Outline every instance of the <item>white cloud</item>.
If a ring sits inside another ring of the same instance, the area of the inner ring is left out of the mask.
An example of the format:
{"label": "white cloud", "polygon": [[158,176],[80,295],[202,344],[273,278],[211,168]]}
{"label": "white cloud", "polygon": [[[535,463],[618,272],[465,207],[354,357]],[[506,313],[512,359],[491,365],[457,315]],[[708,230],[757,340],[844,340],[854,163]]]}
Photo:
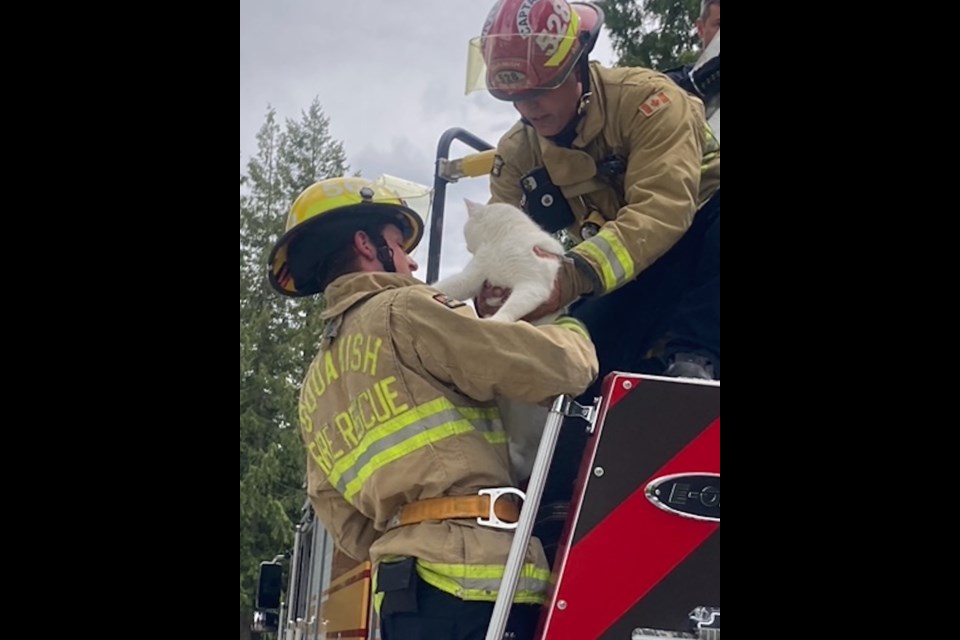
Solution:
{"label": "white cloud", "polygon": [[[262,124],[268,105],[275,107],[280,118],[297,118],[316,96],[330,121],[330,134],[344,144],[351,168],[371,178],[385,173],[432,186],[437,143],[444,130],[460,126],[493,145],[517,118],[512,106],[482,93],[464,95],[467,41],[478,33],[494,0],[420,0],[411,3],[388,0],[354,0],[338,2],[320,2],[304,0],[240,0],[240,129],[241,169],[256,150],[255,134]],[[441,275],[466,263],[460,231],[463,219],[463,197],[485,201],[488,189],[484,179],[476,179],[448,188]],[[603,33],[592,58],[609,65],[613,58],[607,37]],[[456,142],[450,153],[455,157],[471,151]],[[426,254],[419,255],[422,277],[426,278]]]}

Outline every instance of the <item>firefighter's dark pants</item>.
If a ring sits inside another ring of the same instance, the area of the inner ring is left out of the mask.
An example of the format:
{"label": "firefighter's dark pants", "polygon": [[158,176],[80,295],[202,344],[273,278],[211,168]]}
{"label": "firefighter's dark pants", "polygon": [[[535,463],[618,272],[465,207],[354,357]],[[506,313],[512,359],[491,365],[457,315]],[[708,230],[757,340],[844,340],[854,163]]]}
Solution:
{"label": "firefighter's dark pants", "polygon": [[[600,370],[597,382],[583,397],[598,396],[603,378],[611,371],[660,374],[664,363],[677,352],[696,353],[710,360],[719,379],[720,359],[720,190],[698,211],[690,228],[672,248],[631,282],[605,296],[584,298],[572,308],[570,314],[585,323],[597,348]],[[665,342],[664,353],[655,361],[648,359],[648,352],[659,342]]]}
{"label": "firefighter's dark pants", "polygon": [[[612,371],[654,374],[661,374],[670,358],[677,353],[694,353],[706,357],[713,364],[715,377],[719,378],[720,359],[720,190],[698,212],[691,227],[675,246],[632,282],[605,296],[585,299],[572,308],[571,314],[585,323],[597,348],[600,370],[597,380],[577,401],[591,405],[595,397],[600,395],[603,378]],[[533,531],[543,542],[548,558],[552,562],[563,518],[550,517],[549,510],[558,513],[556,505],[569,501],[587,437],[582,420],[571,419],[566,421],[561,431],[542,500],[541,522]],[[663,346],[663,353],[649,358],[648,353],[659,341]]]}

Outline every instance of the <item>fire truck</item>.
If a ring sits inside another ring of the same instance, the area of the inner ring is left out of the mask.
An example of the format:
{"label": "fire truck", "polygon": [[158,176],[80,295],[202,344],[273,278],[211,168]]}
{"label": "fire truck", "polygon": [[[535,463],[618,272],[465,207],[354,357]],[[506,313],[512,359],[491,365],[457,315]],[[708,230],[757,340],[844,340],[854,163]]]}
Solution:
{"label": "fire truck", "polygon": [[[551,408],[528,485],[508,562],[486,640],[502,639],[526,546],[532,534],[560,428],[584,428],[588,435],[571,502],[564,513],[558,549],[553,562],[551,589],[541,615],[537,640],[651,640],[659,638],[720,639],[720,382],[693,380],[614,372],[605,377],[600,397],[585,407],[562,395]],[[339,551],[306,502],[296,529],[293,551],[261,564],[253,631],[277,633],[279,640],[379,639],[369,562],[357,562]],[[464,129],[446,130],[438,144],[433,189],[388,177],[388,184],[430,222],[427,282],[438,280],[447,187],[461,180],[489,175],[494,161],[492,146]],[[709,121],[719,140],[720,110],[718,96],[707,104]],[[719,54],[719,33],[697,63]],[[449,156],[454,141],[472,149],[456,159]]]}

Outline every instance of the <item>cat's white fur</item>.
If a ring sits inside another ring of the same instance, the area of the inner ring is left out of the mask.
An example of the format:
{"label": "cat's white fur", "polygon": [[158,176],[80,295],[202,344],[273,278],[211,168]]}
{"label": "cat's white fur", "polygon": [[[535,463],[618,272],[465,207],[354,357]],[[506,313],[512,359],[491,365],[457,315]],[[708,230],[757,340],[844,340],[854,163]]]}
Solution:
{"label": "cat's white fur", "polygon": [[[465,200],[468,215],[464,230],[465,241],[472,257],[462,272],[441,280],[433,286],[451,297],[464,300],[473,299],[480,294],[485,281],[494,286],[511,289],[510,295],[490,320],[512,322],[522,318],[545,302],[551,294],[564,249],[558,240],[543,230],[520,209],[506,203],[480,204]],[[509,440],[510,457],[519,482],[529,478],[548,413],[548,408],[498,397],[498,403]],[[559,312],[538,320],[535,324],[549,323],[557,316]],[[534,248],[556,257],[538,255]]]}
{"label": "cat's white fur", "polygon": [[538,255],[535,248],[558,257],[564,253],[563,247],[557,239],[543,230],[519,208],[505,203],[479,204],[466,199],[467,217],[464,230],[467,249],[473,256],[462,272],[444,279],[433,286],[455,299],[468,300],[480,295],[485,280],[493,286],[511,289],[510,296],[490,319],[495,321],[512,322],[522,318],[546,301],[552,292],[560,262],[557,258]]}

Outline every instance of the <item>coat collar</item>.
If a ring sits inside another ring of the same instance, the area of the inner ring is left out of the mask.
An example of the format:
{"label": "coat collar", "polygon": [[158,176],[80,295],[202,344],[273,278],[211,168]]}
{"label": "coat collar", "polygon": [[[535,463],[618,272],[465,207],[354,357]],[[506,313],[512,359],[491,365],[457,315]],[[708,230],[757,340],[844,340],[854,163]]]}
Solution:
{"label": "coat collar", "polygon": [[383,272],[356,272],[341,276],[332,282],[326,289],[324,293],[327,305],[321,315],[322,319],[329,319],[341,315],[355,305],[372,296],[386,290],[400,288],[422,283],[414,277],[400,274]]}

